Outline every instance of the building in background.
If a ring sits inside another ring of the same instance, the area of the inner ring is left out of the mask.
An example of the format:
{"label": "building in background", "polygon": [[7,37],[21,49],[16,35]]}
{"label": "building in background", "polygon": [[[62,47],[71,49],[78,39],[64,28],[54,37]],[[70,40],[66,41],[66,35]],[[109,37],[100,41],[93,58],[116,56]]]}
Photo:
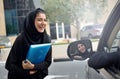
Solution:
{"label": "building in background", "polygon": [[[36,8],[40,7],[40,3],[39,2],[41,1],[37,0],[0,0],[0,31],[1,29],[0,34],[2,36],[8,36],[12,42],[13,43],[16,37],[22,30],[23,26],[23,22],[25,17],[28,13],[29,12],[35,9]],[[48,27],[47,29],[49,29]]]}
{"label": "building in background", "polygon": [[[28,13],[29,12],[34,9],[39,7],[43,7],[41,6],[40,5],[40,0],[0,0],[0,36],[5,35],[3,36],[8,36],[12,42],[13,43],[16,37],[22,30],[23,26],[23,22],[25,17]],[[58,40],[58,38],[67,38],[76,39],[77,35],[78,37],[78,33],[77,30],[79,30],[72,25],[64,25],[65,27],[64,26],[64,30],[63,32],[62,25],[63,24],[58,24],[58,26],[61,26],[57,28],[55,24],[50,24],[50,28],[48,25],[47,29],[47,32],[51,35],[52,39]],[[108,14],[104,14],[102,19],[102,17],[101,17],[99,22],[101,23],[105,22],[106,19],[105,18],[109,17],[107,16],[113,6],[116,2],[118,0],[111,0],[106,4],[108,4],[108,8],[111,8],[107,10],[109,11],[105,12]]]}
{"label": "building in background", "polygon": [[23,23],[24,19],[28,12],[34,9],[35,9],[35,7],[33,3],[33,0],[3,0],[4,8],[5,21],[6,27],[6,35],[9,36],[16,35],[21,32],[23,27]]}
{"label": "building in background", "polygon": [[4,13],[4,9],[3,0],[0,0],[0,35],[6,35],[5,23],[5,19],[4,16],[5,18]]}

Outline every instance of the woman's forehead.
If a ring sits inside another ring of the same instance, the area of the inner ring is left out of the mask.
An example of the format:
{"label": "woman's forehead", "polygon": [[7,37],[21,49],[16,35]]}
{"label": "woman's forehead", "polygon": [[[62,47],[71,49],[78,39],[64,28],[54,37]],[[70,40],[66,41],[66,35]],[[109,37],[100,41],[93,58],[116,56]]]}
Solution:
{"label": "woman's forehead", "polygon": [[38,12],[40,13],[36,14],[36,17],[45,17],[47,16],[43,13]]}
{"label": "woman's forehead", "polygon": [[78,46],[85,45],[81,43],[79,44],[78,45]]}

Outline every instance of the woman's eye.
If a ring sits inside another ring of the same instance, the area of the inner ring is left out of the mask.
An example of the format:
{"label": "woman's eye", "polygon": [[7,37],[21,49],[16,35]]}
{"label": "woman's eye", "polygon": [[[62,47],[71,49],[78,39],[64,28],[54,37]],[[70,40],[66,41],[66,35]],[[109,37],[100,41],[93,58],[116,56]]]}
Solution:
{"label": "woman's eye", "polygon": [[37,19],[37,21],[42,21],[42,19]]}
{"label": "woman's eye", "polygon": [[44,19],[44,21],[47,21],[47,19]]}
{"label": "woman's eye", "polygon": [[45,21],[46,23],[47,19],[38,18],[37,21]]}

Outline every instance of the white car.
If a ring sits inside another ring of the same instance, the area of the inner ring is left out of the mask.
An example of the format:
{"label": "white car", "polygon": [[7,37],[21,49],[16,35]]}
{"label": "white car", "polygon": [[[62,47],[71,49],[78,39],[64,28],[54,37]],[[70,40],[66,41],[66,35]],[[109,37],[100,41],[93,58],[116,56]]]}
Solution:
{"label": "white car", "polygon": [[95,38],[100,37],[104,26],[103,24],[92,24],[94,25],[89,25],[83,26],[83,27],[80,31],[80,35],[81,39],[85,39],[86,38],[90,39],[91,38]]}

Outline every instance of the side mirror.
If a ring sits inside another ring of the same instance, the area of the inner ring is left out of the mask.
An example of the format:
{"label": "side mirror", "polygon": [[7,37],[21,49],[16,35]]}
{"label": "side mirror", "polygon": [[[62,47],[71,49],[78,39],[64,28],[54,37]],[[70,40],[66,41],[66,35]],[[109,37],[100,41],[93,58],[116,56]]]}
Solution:
{"label": "side mirror", "polygon": [[84,60],[88,58],[92,55],[93,52],[92,45],[91,41],[87,39],[88,40],[81,40],[72,42],[68,45],[67,52],[67,53],[69,57],[70,58],[74,60]]}

